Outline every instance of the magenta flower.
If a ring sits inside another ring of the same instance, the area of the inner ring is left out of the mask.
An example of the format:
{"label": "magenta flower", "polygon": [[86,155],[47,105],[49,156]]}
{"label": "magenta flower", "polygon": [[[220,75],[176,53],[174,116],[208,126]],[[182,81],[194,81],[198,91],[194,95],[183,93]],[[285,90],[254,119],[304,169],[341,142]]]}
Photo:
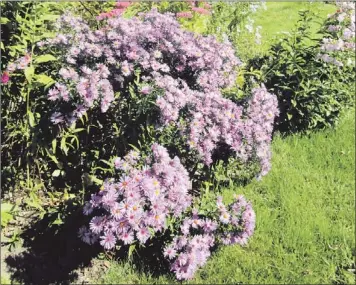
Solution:
{"label": "magenta flower", "polygon": [[209,15],[212,13],[208,10],[203,8],[197,7],[193,7],[192,10],[193,11],[200,14],[205,15]]}
{"label": "magenta flower", "polygon": [[4,71],[1,77],[1,83],[3,84],[7,84],[10,79],[9,72],[5,71],[5,73]]}
{"label": "magenta flower", "polygon": [[186,11],[184,12],[180,12],[176,13],[176,17],[179,18],[192,18],[193,16],[193,15],[190,11]]}

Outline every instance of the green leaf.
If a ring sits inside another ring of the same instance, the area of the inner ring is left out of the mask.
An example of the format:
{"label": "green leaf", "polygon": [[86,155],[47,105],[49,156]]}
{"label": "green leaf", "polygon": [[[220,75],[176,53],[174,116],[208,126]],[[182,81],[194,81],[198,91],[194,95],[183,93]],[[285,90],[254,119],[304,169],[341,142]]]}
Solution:
{"label": "green leaf", "polygon": [[132,256],[132,254],[136,247],[136,244],[131,244],[129,248],[128,255],[129,260]]}
{"label": "green leaf", "polygon": [[58,177],[60,175],[61,171],[62,170],[56,169],[58,170],[55,170],[52,174],[53,177]]}
{"label": "green leaf", "polygon": [[55,81],[50,77],[44,74],[40,74],[35,76],[36,82],[37,82],[43,85],[47,85],[46,86],[52,83],[52,85]]}
{"label": "green leaf", "polygon": [[2,212],[1,210],[1,225],[2,227],[6,227],[9,222],[13,219],[13,215],[7,212]]}
{"label": "green leaf", "polygon": [[1,17],[0,20],[1,25],[6,24],[10,21],[9,19],[5,17]]}
{"label": "green leaf", "polygon": [[15,206],[9,203],[1,203],[1,226],[4,227],[13,219],[12,211],[14,207]]}
{"label": "green leaf", "polygon": [[47,156],[51,158],[53,162],[55,162],[56,164],[60,164],[59,163],[56,157],[50,153],[48,149],[46,147]]}
{"label": "green leaf", "polygon": [[26,78],[29,83],[31,83],[33,76],[35,71],[33,66],[28,66],[30,67],[25,68],[24,73]]}
{"label": "green leaf", "polygon": [[58,15],[44,14],[46,15],[41,16],[39,20],[41,21],[48,20],[53,21],[55,20],[60,16]]}
{"label": "green leaf", "polygon": [[33,127],[35,126],[35,121],[33,113],[29,111],[28,113],[29,123],[30,126]]}
{"label": "green leaf", "polygon": [[96,184],[101,186],[103,184],[103,180],[98,179],[96,176],[92,175],[90,177],[91,181],[95,183]]}
{"label": "green leaf", "polygon": [[51,61],[55,61],[58,59],[56,58],[52,55],[48,54],[44,54],[46,55],[37,56],[39,57],[35,58],[34,62],[37,63],[43,63]]}
{"label": "green leaf", "polygon": [[61,142],[60,147],[65,154],[66,156],[68,153],[68,148],[66,144],[66,137],[63,137],[61,140]]}
{"label": "green leaf", "polygon": [[71,130],[71,132],[72,134],[83,131],[84,130],[86,129],[83,128],[76,128],[78,129]]}
{"label": "green leaf", "polygon": [[64,223],[60,216],[60,214],[58,214],[57,219],[51,224],[56,225],[60,225]]}
{"label": "green leaf", "polygon": [[53,154],[55,154],[57,145],[57,139],[56,138],[52,140],[52,150]]}
{"label": "green leaf", "polygon": [[14,205],[10,203],[1,203],[1,213],[6,212],[11,212],[12,208],[13,210]]}

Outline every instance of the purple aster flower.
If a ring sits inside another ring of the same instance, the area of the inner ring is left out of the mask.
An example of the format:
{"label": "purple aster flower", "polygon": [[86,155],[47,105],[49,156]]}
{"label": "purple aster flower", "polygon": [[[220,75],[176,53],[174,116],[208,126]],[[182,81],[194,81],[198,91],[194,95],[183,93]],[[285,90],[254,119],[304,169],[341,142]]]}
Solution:
{"label": "purple aster flower", "polygon": [[176,251],[172,246],[169,246],[165,248],[164,251],[164,256],[170,259],[173,259],[176,255],[177,252]]}
{"label": "purple aster flower", "polygon": [[105,218],[100,216],[96,216],[94,217],[93,217],[89,225],[90,229],[92,232],[97,234],[101,232],[103,230],[104,224],[104,222],[103,224]]}
{"label": "purple aster flower", "polygon": [[139,240],[141,244],[145,244],[146,241],[150,238],[150,234],[148,230],[146,229],[148,228],[142,227],[136,232],[136,236],[138,240]]}
{"label": "purple aster flower", "polygon": [[112,232],[109,231],[104,234],[104,235],[100,237],[101,239],[100,243],[105,249],[109,250],[115,247],[116,242],[116,238]]}
{"label": "purple aster flower", "polygon": [[134,235],[132,231],[130,231],[123,233],[120,237],[120,238],[124,243],[126,245],[133,243],[134,239]]}
{"label": "purple aster flower", "polygon": [[52,123],[54,124],[58,124],[64,122],[64,115],[63,117],[62,113],[58,112],[54,112],[51,116],[51,118],[50,118]]}

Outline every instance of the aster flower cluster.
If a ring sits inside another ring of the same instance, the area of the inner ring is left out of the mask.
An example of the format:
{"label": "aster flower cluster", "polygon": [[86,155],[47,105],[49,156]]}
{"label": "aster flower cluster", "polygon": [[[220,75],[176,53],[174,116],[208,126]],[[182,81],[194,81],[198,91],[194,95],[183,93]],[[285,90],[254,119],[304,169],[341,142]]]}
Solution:
{"label": "aster flower cluster", "polygon": [[[159,84],[164,90],[164,98],[167,102],[172,96],[176,96],[177,85],[184,86],[204,92],[211,91],[216,91],[220,88],[225,88],[233,85],[236,74],[236,67],[241,63],[235,56],[231,43],[220,43],[212,36],[205,37],[183,30],[172,14],[160,14],[155,9],[137,18],[127,19],[119,17],[111,17],[103,27],[93,31],[82,19],[66,15],[61,16],[58,24],[58,28],[68,33],[60,33],[54,38],[41,43],[41,45],[50,45],[64,52],[64,64],[59,74],[62,78],[48,94],[49,100],[57,102],[65,101],[73,104],[76,108],[80,106],[87,109],[100,105],[103,112],[107,111],[113,100],[115,91],[121,91],[123,83],[132,82],[135,69],[140,71],[148,86],[158,84],[162,77],[167,78],[166,85]],[[64,115],[69,123],[78,117],[75,111]],[[168,107],[163,117],[167,116],[170,111]],[[181,88],[177,89],[182,92]]]}
{"label": "aster flower cluster", "polygon": [[251,91],[253,95],[248,105],[247,112],[248,119],[245,123],[245,131],[252,130],[247,136],[247,140],[249,142],[249,150],[253,149],[256,156],[261,166],[260,178],[261,177],[267,174],[271,168],[271,144],[274,121],[277,116],[279,116],[278,102],[277,97],[268,92],[264,85]]}
{"label": "aster flower cluster", "polygon": [[[152,95],[156,97],[156,103],[161,115],[161,126],[176,124],[179,119],[183,118],[187,124],[181,126],[182,134],[187,137],[187,144],[198,153],[199,157],[208,165],[212,163],[212,154],[219,143],[227,143],[240,159],[246,160],[253,157],[253,140],[258,137],[251,136],[251,127],[255,127],[257,123],[247,122],[242,115],[243,109],[230,100],[223,97],[219,89],[232,87],[235,82],[237,68],[241,63],[234,53],[234,49],[229,42],[220,43],[212,36],[205,37],[183,30],[172,14],[160,14],[155,9],[138,18],[126,19],[119,17],[108,19],[106,26],[93,32],[81,19],[63,15],[59,24],[64,30],[70,28],[75,33],[58,34],[56,38],[47,41],[47,44],[62,47],[70,52],[65,54],[65,64],[58,74],[63,78],[48,93],[48,99],[57,102],[64,101],[73,103],[74,111],[68,114],[54,113],[51,121],[56,124],[66,121],[70,124],[91,108],[99,104],[102,112],[106,112],[114,100],[114,92],[122,90],[120,86],[133,80],[133,74],[136,69],[140,69],[144,85],[137,86],[140,96]],[[270,140],[264,140],[267,144]]]}
{"label": "aster flower cluster", "polygon": [[198,209],[193,209],[191,218],[185,218],[181,226],[181,234],[174,237],[172,242],[165,247],[164,252],[164,256],[172,262],[171,269],[175,274],[177,279],[182,280],[192,279],[196,271],[206,263],[211,254],[211,249],[220,244],[229,245],[233,244],[246,245],[248,240],[253,234],[255,226],[255,214],[250,203],[246,201],[243,196],[236,196],[234,202],[226,207],[222,201],[222,197],[217,197],[216,207],[216,211],[208,214],[212,217],[198,215]]}
{"label": "aster flower cluster", "polygon": [[[270,146],[275,116],[279,116],[278,103],[276,96],[268,92],[264,85],[253,89],[251,98],[247,103],[247,110],[228,99],[222,97],[219,92],[202,93],[194,91],[189,99],[180,100],[179,102],[189,102],[191,112],[187,119],[186,124],[181,124],[180,129],[188,139],[188,143],[192,149],[196,150],[206,165],[212,164],[212,153],[217,149],[219,144],[223,143],[229,146],[237,158],[243,161],[247,161],[256,158],[260,162],[261,168],[260,176],[266,175],[270,168],[270,161],[271,155]],[[190,92],[184,92],[185,96]]]}
{"label": "aster flower cluster", "polygon": [[79,236],[90,245],[100,239],[100,244],[106,249],[112,249],[119,242],[126,245],[131,244],[136,241],[143,245],[152,236],[159,232],[165,231],[168,217],[178,217],[191,205],[190,184],[188,173],[180,162],[178,157],[171,159],[166,149],[155,143],[152,147],[152,154],[146,158],[146,165],[139,167],[140,155],[137,151],[131,151],[123,158],[114,159],[115,168],[120,171],[121,177],[119,181],[107,180],[98,194],[92,195],[91,199],[84,207],[84,214],[88,215],[95,211],[102,213],[92,218],[89,229],[85,227],[80,229]]}
{"label": "aster flower cluster", "polygon": [[325,31],[329,36],[322,39],[321,47],[321,51],[318,58],[325,62],[333,64],[340,67],[346,64],[352,64],[351,58],[346,62],[342,60],[342,53],[349,51],[353,51],[355,48],[355,4],[348,2],[336,2],[336,4],[339,8],[335,14],[329,15],[326,26],[325,27]]}

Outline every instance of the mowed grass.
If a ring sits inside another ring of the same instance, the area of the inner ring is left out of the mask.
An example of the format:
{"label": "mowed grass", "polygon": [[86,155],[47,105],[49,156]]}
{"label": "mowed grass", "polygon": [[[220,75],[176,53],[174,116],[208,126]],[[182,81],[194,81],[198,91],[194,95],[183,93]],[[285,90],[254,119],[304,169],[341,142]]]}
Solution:
{"label": "mowed grass", "polygon": [[[284,36],[283,33],[290,32],[294,29],[299,17],[299,11],[304,10],[310,10],[318,16],[314,20],[321,23],[323,20],[327,18],[327,15],[336,12],[337,8],[334,4],[326,4],[322,2],[266,2],[267,10],[261,9],[249,16],[254,20],[254,27],[261,26],[260,33],[262,37],[260,46],[256,44],[254,38],[254,33],[251,34],[243,30],[241,37],[237,44],[237,48],[240,56],[244,61],[257,55],[266,54],[273,43],[274,43],[280,38]],[[317,33],[320,27],[319,23],[313,22],[311,28],[311,38],[317,38],[321,37]]]}
{"label": "mowed grass", "polygon": [[[224,283],[268,284],[355,284],[355,275],[351,272],[355,267],[355,196],[355,111],[348,111],[335,129],[327,130],[302,137],[297,135],[282,139],[277,136],[273,142],[272,171],[260,181],[255,181],[247,186],[233,189],[222,189],[225,201],[231,200],[234,193],[242,194],[252,201],[257,217],[255,234],[246,247],[234,246],[223,247],[212,256],[204,268],[200,269],[191,283],[219,284]],[[171,284],[177,282],[168,274],[154,279],[148,273],[138,272],[127,263],[112,262],[109,270],[100,278],[100,282],[108,284],[159,283]]]}
{"label": "mowed grass", "polygon": [[[326,19],[328,14],[334,13],[338,8],[333,4],[327,4],[320,2],[267,2],[267,10],[260,9],[253,17],[255,21],[255,26],[262,26],[261,35],[264,40],[263,40],[262,44],[265,50],[269,48],[269,43],[274,42],[281,32],[290,32],[295,26],[299,18],[299,14],[298,11],[303,10],[309,10],[315,13],[321,19],[314,19],[320,22],[324,19]],[[313,36],[317,36],[316,33],[319,27],[318,23],[312,23],[311,29]]]}

